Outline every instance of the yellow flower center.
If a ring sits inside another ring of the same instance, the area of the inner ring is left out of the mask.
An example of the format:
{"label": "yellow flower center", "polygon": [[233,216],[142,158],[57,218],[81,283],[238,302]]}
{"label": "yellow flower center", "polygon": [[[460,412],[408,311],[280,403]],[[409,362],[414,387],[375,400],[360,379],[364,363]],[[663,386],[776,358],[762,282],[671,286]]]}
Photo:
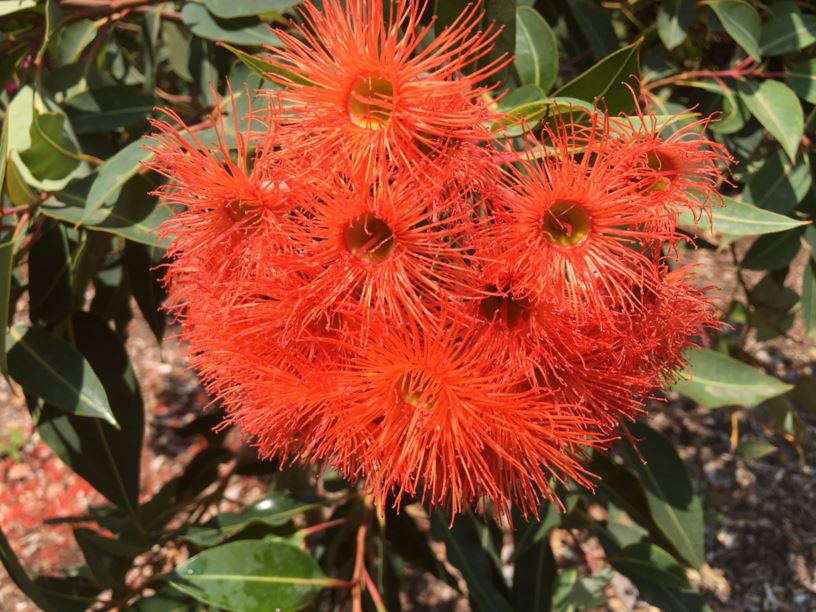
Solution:
{"label": "yellow flower center", "polygon": [[408,405],[424,410],[429,410],[433,407],[436,400],[433,395],[427,392],[428,383],[415,374],[405,374],[400,376],[395,385],[398,396]]}
{"label": "yellow flower center", "polygon": [[375,73],[359,77],[352,85],[348,95],[348,114],[351,121],[356,125],[363,128],[374,130],[381,129],[387,125],[390,119],[392,112],[394,93],[393,83],[381,75]]}
{"label": "yellow flower center", "polygon": [[564,248],[570,248],[578,246],[586,240],[590,231],[590,218],[585,208],[576,202],[568,201],[557,201],[543,214],[542,229],[545,239],[552,245]]}
{"label": "yellow flower center", "polygon": [[392,253],[396,244],[392,230],[386,222],[370,214],[364,214],[353,219],[345,229],[343,235],[346,246],[353,255],[362,261],[376,264],[385,261]]}

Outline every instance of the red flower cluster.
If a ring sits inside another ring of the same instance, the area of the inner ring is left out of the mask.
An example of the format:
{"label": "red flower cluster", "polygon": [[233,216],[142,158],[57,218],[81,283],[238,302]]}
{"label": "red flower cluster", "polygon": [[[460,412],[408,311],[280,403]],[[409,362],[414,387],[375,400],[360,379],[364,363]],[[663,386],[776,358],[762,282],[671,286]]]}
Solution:
{"label": "red flower cluster", "polygon": [[524,514],[535,514],[541,498],[554,501],[554,481],[592,484],[582,461],[587,450],[613,440],[620,421],[642,414],[644,399],[678,367],[690,336],[713,321],[709,305],[683,268],[671,270],[679,213],[689,208],[698,216],[710,211],[727,153],[700,134],[707,121],[678,129],[658,127],[654,116],[639,110],[635,118],[584,112],[578,119],[550,120],[536,141],[519,151],[488,126],[502,123],[483,84],[503,63],[484,64],[496,31],[478,29],[482,14],[472,7],[434,39],[420,22],[419,0],[396,0],[386,15],[381,0],[323,0],[321,10],[306,2],[296,34],[280,34],[283,47],[269,49],[280,91],[270,89],[268,109],[251,113],[247,131],[217,120],[218,147],[208,147],[173,114],[159,128],[152,167],[170,179],[160,193],[178,212],[163,230],[174,237],[168,276],[172,308],[182,320],[192,362],[212,394],[223,401],[233,421],[254,438],[263,455],[330,463],[351,480],[363,479],[379,506],[412,495],[456,513],[485,499],[501,514],[514,502]]}

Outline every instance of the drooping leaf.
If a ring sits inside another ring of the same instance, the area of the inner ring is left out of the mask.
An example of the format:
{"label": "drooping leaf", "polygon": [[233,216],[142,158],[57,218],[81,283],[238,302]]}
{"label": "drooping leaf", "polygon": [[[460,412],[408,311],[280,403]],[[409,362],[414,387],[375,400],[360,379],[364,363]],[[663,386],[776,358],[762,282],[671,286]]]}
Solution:
{"label": "drooping leaf", "polygon": [[685,356],[688,362],[688,370],[679,374],[681,380],[673,385],[674,389],[698,403],[711,408],[731,406],[753,407],[771,398],[789,391],[792,386],[724,354],[708,349],[697,349],[686,352]]}
{"label": "drooping leaf", "polygon": [[713,10],[725,30],[738,45],[755,60],[761,60],[759,41],[762,27],[760,16],[752,6],[743,0],[709,0],[705,3]]}
{"label": "drooping leaf", "polygon": [[462,516],[448,528],[449,519],[437,510],[432,516],[432,531],[435,536],[445,543],[448,559],[461,573],[467,584],[471,601],[481,611],[509,612],[511,608],[506,592],[506,586],[501,584],[501,578],[491,558],[481,543],[473,521],[469,520],[467,516]]}
{"label": "drooping leaf", "polygon": [[634,108],[634,99],[631,92],[623,83],[628,83],[636,89],[637,85],[632,76],[640,76],[639,55],[642,38],[632,44],[617,51],[608,56],[554,92],[552,97],[569,97],[592,102],[596,99],[603,99],[609,112],[614,115],[621,112],[628,113]]}
{"label": "drooping leaf", "polygon": [[145,148],[152,142],[147,138],[142,138],[128,145],[109,158],[99,168],[95,179],[90,187],[85,206],[86,213],[91,214],[105,204],[111,204],[115,202],[124,184],[142,168],[142,164],[148,161],[154,157],[154,153]]}
{"label": "drooping leaf", "polygon": [[70,176],[79,166],[80,160],[75,143],[70,140],[65,131],[66,118],[63,114],[47,112],[42,113],[34,112],[30,129],[30,147],[20,153],[20,158],[35,178],[41,181],[54,180],[58,181]]}
{"label": "drooping leaf", "polygon": [[816,261],[812,256],[807,262],[803,269],[801,291],[802,317],[808,334],[812,336],[816,335]]}
{"label": "drooping leaf", "polygon": [[743,201],[780,214],[785,214],[796,208],[798,204],[804,200],[812,185],[812,173],[810,156],[803,156],[794,163],[789,160],[780,149],[768,156],[762,165],[755,171],[750,173],[743,194]]}
{"label": "drooping leaf", "polygon": [[277,492],[272,492],[239,512],[229,512],[221,513],[201,528],[188,531],[184,538],[201,546],[211,546],[225,539],[243,529],[252,523],[261,523],[272,526],[284,525],[296,516],[325,504],[324,500],[310,501],[299,501]]}
{"label": "drooping leaf", "polygon": [[764,25],[760,39],[760,51],[763,56],[776,56],[806,48],[816,42],[816,15],[809,15],[791,11],[775,15]]}
{"label": "drooping leaf", "polygon": [[42,328],[17,325],[9,329],[7,339],[9,372],[12,378],[28,392],[50,403],[65,413],[85,417],[99,418],[117,426],[116,421],[103,386],[90,364],[80,353],[65,341]]}
{"label": "drooping leaf", "polygon": [[816,57],[802,62],[788,71],[787,76],[788,85],[794,91],[803,99],[811,103],[816,104]]}
{"label": "drooping leaf", "polygon": [[804,228],[800,227],[783,232],[761,236],[753,243],[740,262],[740,266],[745,269],[758,270],[775,270],[785,267],[792,261],[799,251]]}
{"label": "drooping leaf", "polygon": [[112,85],[88,90],[65,101],[64,106],[75,132],[81,134],[107,132],[145,122],[150,115],[155,105],[155,100],[152,96],[146,95],[138,88],[122,85]]}
{"label": "drooping leaf", "polygon": [[61,220],[73,225],[81,225],[90,229],[115,234],[145,245],[161,248],[167,248],[170,239],[158,235],[157,230],[162,223],[170,218],[172,214],[167,207],[158,206],[156,197],[148,194],[154,189],[154,184],[143,175],[136,175],[124,184],[110,207],[105,207],[88,214],[86,210],[86,204],[95,174],[87,178],[73,182],[64,190],[53,194],[40,208],[41,212],[50,217]]}
{"label": "drooping leaf", "polygon": [[779,81],[768,79],[759,84],[752,80],[738,82],[738,90],[743,101],[754,116],[779,142],[791,160],[795,159],[804,129],[804,116],[800,101],[791,89]]}
{"label": "drooping leaf", "polygon": [[554,33],[542,16],[531,7],[522,6],[517,9],[516,30],[515,65],[522,85],[535,85],[545,92],[549,91],[554,83],[558,73],[558,50],[557,43]]}
{"label": "drooping leaf", "polygon": [[244,540],[226,544],[203,551],[178,567],[169,580],[172,586],[202,602],[222,609],[243,612],[259,612],[269,610],[271,605],[282,611],[300,609],[306,606],[322,588],[334,586],[338,581],[327,578],[316,563],[307,553],[292,545],[277,541]]}
{"label": "drooping leaf", "polygon": [[209,12],[205,6],[191,2],[184,4],[181,13],[184,24],[188,26],[194,35],[210,41],[221,41],[239,45],[256,46],[269,45],[276,46],[280,45],[280,40],[271,30],[267,24],[254,17],[244,17],[233,19],[222,19]]}
{"label": "drooping leaf", "polygon": [[140,460],[144,427],[144,409],[141,394],[126,352],[121,341],[105,322],[87,313],[76,313],[72,319],[76,345],[97,373],[109,399],[113,414],[121,428],[117,429],[97,419],[80,418],[60,412],[47,404],[39,408],[38,431],[45,442],[58,457],[108,499],[124,510],[135,520],[139,482]]}
{"label": "drooping leaf", "polygon": [[658,11],[657,22],[658,35],[667,49],[672,50],[684,42],[688,35],[688,31],[694,21],[695,13],[695,0],[663,0]]}
{"label": "drooping leaf", "polygon": [[[807,222],[771,212],[732,198],[723,196],[723,207],[715,207],[712,212],[713,227],[706,215],[699,220],[698,229],[702,230],[713,229],[714,234],[724,234],[730,236],[747,236],[769,234],[784,231],[807,224]],[[680,224],[689,227],[695,227],[695,222],[690,213],[682,213],[680,219]]]}
{"label": "drooping leaf", "polygon": [[704,552],[703,513],[699,499],[694,492],[684,465],[669,441],[660,434],[643,423],[636,423],[628,426],[630,431],[637,441],[637,453],[628,441],[624,447],[626,461],[638,474],[644,489],[651,515],[658,526],[684,560],[696,568],[701,568],[705,562]]}
{"label": "drooping leaf", "polygon": [[162,341],[165,325],[165,313],[160,309],[167,293],[162,282],[163,272],[159,267],[165,250],[128,241],[125,246],[124,260],[134,298],[158,342]]}
{"label": "drooping leaf", "polygon": [[204,3],[210,13],[218,17],[229,19],[241,17],[254,17],[266,13],[273,13],[282,14],[288,11],[300,3],[300,0],[204,0]]}

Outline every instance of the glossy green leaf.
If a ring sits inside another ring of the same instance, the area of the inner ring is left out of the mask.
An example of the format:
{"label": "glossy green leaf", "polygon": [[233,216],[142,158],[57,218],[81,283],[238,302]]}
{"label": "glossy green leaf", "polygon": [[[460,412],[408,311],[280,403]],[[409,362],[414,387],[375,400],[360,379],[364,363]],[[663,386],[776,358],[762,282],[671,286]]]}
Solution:
{"label": "glossy green leaf", "polygon": [[45,400],[66,413],[79,416],[99,418],[118,426],[102,384],[88,361],[69,343],[41,328],[17,325],[9,329],[6,341],[8,348],[8,363],[10,376],[29,393]]}
{"label": "glossy green leaf", "polygon": [[[586,114],[590,114],[593,110],[591,105],[581,100],[570,98],[549,98],[539,101],[522,102],[516,106],[503,108],[506,115],[502,122],[493,124],[491,130],[508,137],[515,137],[534,129],[544,121],[565,115],[576,118]],[[515,93],[532,96],[534,86],[525,86],[512,92],[501,102],[505,105],[512,103],[514,98],[520,98],[520,95],[514,96]]]}
{"label": "glossy green leaf", "polygon": [[738,45],[754,59],[759,60],[761,56],[759,45],[759,40],[762,28],[760,16],[752,6],[743,0],[707,0],[706,4],[713,10],[725,30]]}
{"label": "glossy green leaf", "polygon": [[6,335],[9,320],[10,306],[9,302],[12,282],[15,243],[9,235],[3,235],[0,244],[0,326],[0,359],[0,371],[4,376],[8,374]]}
{"label": "glossy green leaf", "polygon": [[41,181],[64,179],[72,174],[77,168],[80,162],[76,145],[68,137],[65,131],[66,116],[57,113],[34,113],[30,129],[30,147],[20,153],[20,158],[35,178]]}
{"label": "glossy green leaf", "polygon": [[549,91],[554,83],[558,73],[558,50],[556,38],[551,28],[540,14],[532,8],[523,6],[517,8],[516,29],[515,66],[522,84],[535,85],[545,92]]}
{"label": "glossy green leaf", "polygon": [[304,84],[308,82],[293,73],[283,69],[276,65],[270,63],[261,56],[253,55],[249,54],[226,43],[220,41],[219,46],[226,48],[232,53],[245,65],[252,70],[252,72],[261,77],[266,78],[271,74],[277,74],[282,76],[294,83],[299,84]]}
{"label": "glossy green leaf", "polygon": [[254,17],[266,13],[275,13],[282,14],[289,11],[298,4],[301,0],[204,0],[204,3],[210,13],[218,17],[229,19],[240,17]]}
{"label": "glossy green leaf", "polygon": [[[807,224],[807,222],[780,215],[728,197],[723,197],[723,206],[714,208],[712,212],[713,229],[714,234],[724,234],[730,236],[747,236],[767,234],[784,231]],[[683,213],[680,218],[680,224],[689,227],[694,227],[695,223],[690,213]],[[698,230],[706,230],[712,228],[708,218],[704,215],[699,221]]]}
{"label": "glossy green leaf", "polygon": [[759,84],[752,80],[738,82],[738,89],[741,97],[746,106],[757,119],[779,142],[791,160],[795,159],[800,143],[804,128],[804,116],[800,101],[791,89],[779,81],[768,79]]}
{"label": "glossy green leaf", "polygon": [[439,511],[435,511],[431,518],[432,534],[445,543],[448,559],[461,573],[468,586],[469,594],[472,601],[479,610],[502,612],[512,610],[505,592],[506,587],[494,563],[480,541],[474,522],[467,516],[459,516],[452,526],[448,527],[449,519]]}
{"label": "glossy green leaf", "polygon": [[798,94],[803,99],[811,103],[816,104],[816,57],[800,63],[787,72],[787,81],[790,88]]}
{"label": "glossy green leaf", "polygon": [[554,92],[553,97],[569,97],[592,102],[596,99],[604,99],[608,111],[613,115],[621,112],[628,113],[634,108],[634,97],[624,83],[636,88],[638,84],[631,78],[639,76],[639,55],[642,38],[633,43],[611,54]]}
{"label": "glossy green leaf", "polygon": [[85,19],[68,24],[60,30],[58,43],[55,50],[59,57],[62,65],[72,64],[78,61],[85,48],[94,40],[102,23],[91,19]]}
{"label": "glossy green leaf", "polygon": [[6,194],[11,202],[15,205],[20,206],[28,205],[32,204],[38,200],[37,194],[28,186],[19,169],[17,163],[13,160],[9,160],[6,169],[5,178],[6,182],[5,186]]}
{"label": "glossy green leaf", "polygon": [[695,15],[695,0],[662,0],[657,17],[657,28],[659,37],[667,49],[672,50],[684,42],[688,35],[688,31],[694,21]]}
{"label": "glossy green leaf", "polygon": [[253,503],[243,510],[235,513],[228,512],[220,514],[201,528],[190,530],[185,534],[184,539],[202,546],[211,546],[242,530],[252,523],[261,523],[272,526],[279,526],[287,523],[295,517],[326,504],[323,500],[307,502],[296,500],[277,492],[272,492]]}
{"label": "glossy green leaf", "polygon": [[[523,553],[517,556],[514,565],[512,600],[514,612],[548,612],[551,608],[551,603],[557,572],[557,568],[548,537],[542,537],[526,548]],[[550,508],[548,516],[557,514],[554,508]]]}
{"label": "glossy green leaf", "polygon": [[217,17],[211,13],[202,5],[190,2],[184,4],[181,13],[184,24],[188,26],[194,35],[207,40],[227,42],[238,45],[256,46],[269,45],[276,46],[280,44],[280,40],[272,31],[267,24],[255,18],[245,17],[234,19],[224,19]]}
{"label": "glossy green leaf", "polygon": [[775,270],[787,266],[799,252],[801,240],[804,229],[800,227],[783,232],[761,236],[753,243],[740,262],[740,267],[753,270]]}
{"label": "glossy green leaf", "polygon": [[566,0],[570,10],[590,48],[594,57],[600,59],[615,51],[619,46],[618,38],[615,33],[608,9],[591,0]]}
{"label": "glossy green leaf", "polygon": [[774,16],[764,25],[760,39],[760,51],[763,56],[773,56],[780,55],[806,48],[816,42],[816,15],[809,15],[796,12],[785,12]]}
{"label": "glossy green leaf", "polygon": [[670,554],[658,546],[645,542],[628,545],[609,557],[609,561],[615,570],[632,579],[644,579],[659,585],[671,588],[688,588],[689,584],[684,570]]}
{"label": "glossy green leaf", "polygon": [[121,85],[115,85],[87,90],[66,100],[64,106],[76,134],[107,132],[139,123],[145,123],[151,114],[156,102],[154,98],[145,94],[138,88]]}
{"label": "glossy green leaf", "polygon": [[658,526],[684,560],[696,568],[701,568],[705,562],[703,513],[699,499],[694,492],[684,465],[669,441],[656,431],[641,422],[628,426],[636,441],[637,451],[632,448],[630,441],[624,446],[627,463],[636,471],[643,486],[651,515]]}
{"label": "glossy green leaf", "polygon": [[105,322],[87,313],[76,313],[72,320],[76,346],[98,375],[108,397],[113,413],[121,428],[117,429],[98,419],[82,418],[66,414],[47,404],[36,408],[38,433],[55,454],[75,472],[90,483],[99,492],[135,519],[139,486],[140,459],[144,429],[144,407],[140,391],[124,347],[121,341]]}
{"label": "glossy green leaf", "polygon": [[162,282],[164,271],[160,267],[165,250],[136,243],[132,241],[127,241],[124,253],[124,261],[133,295],[139,308],[158,342],[161,343],[165,329],[166,317],[161,308],[167,293]]}
{"label": "glossy green leaf", "polygon": [[334,586],[337,581],[327,578],[316,563],[307,553],[292,545],[276,541],[243,540],[226,544],[206,550],[179,566],[169,580],[172,586],[204,603],[220,608],[240,612],[260,612],[270,610],[270,606],[282,612],[298,610],[308,605],[322,588]]}
{"label": "glossy green leaf", "polygon": [[725,134],[733,134],[742,130],[751,117],[751,114],[734,90],[728,87],[717,88],[719,93],[722,93],[723,98],[722,103],[722,115],[718,121],[712,122],[709,129],[716,133]]}
{"label": "glossy green leaf", "polygon": [[769,155],[758,169],[749,174],[743,194],[743,201],[780,214],[786,214],[793,210],[808,194],[812,185],[812,172],[810,156],[802,156],[793,164],[780,149]]}
{"label": "glossy green leaf", "polygon": [[138,600],[128,607],[128,612],[205,612],[205,608],[186,594],[176,590],[169,586],[165,586],[152,595]]}
{"label": "glossy green leaf", "polygon": [[701,405],[713,408],[732,406],[753,407],[771,398],[789,391],[792,386],[724,354],[708,349],[689,350],[685,355],[688,362],[688,369],[679,374],[681,380],[673,385],[674,389]]}
{"label": "glossy green leaf", "polygon": [[803,269],[801,291],[802,317],[804,324],[809,335],[816,336],[816,261],[812,256],[807,262]]}
{"label": "glossy green leaf", "polygon": [[677,589],[659,585],[645,579],[639,579],[634,581],[638,589],[639,598],[655,606],[660,610],[670,610],[674,612],[710,612],[711,608],[706,603],[705,599],[696,591],[689,589]]}
{"label": "glossy green leaf", "polygon": [[758,438],[743,442],[735,449],[735,453],[740,456],[750,460],[758,460],[771,454],[777,451],[777,447],[764,438]]}
{"label": "glossy green leaf", "polygon": [[13,13],[27,10],[36,7],[38,0],[2,0],[0,3],[0,16],[8,15]]}
{"label": "glossy green leaf", "polygon": [[57,324],[64,320],[74,309],[74,297],[71,282],[71,257],[66,228],[58,224],[50,223],[31,249],[28,260],[28,271],[29,283],[28,287],[30,318],[34,323]]}
{"label": "glossy green leaf", "polygon": [[124,185],[143,168],[142,164],[148,161],[154,157],[154,153],[145,149],[148,145],[153,144],[149,138],[142,138],[128,145],[109,158],[99,168],[95,179],[90,187],[85,205],[86,214],[90,214],[106,204],[111,204],[116,201]]}
{"label": "glossy green leaf", "polygon": [[157,198],[148,194],[154,189],[154,184],[142,175],[135,175],[124,185],[112,206],[99,209],[91,214],[87,214],[85,207],[92,181],[96,177],[92,176],[87,179],[73,182],[64,190],[54,194],[44,202],[40,209],[43,214],[66,222],[73,225],[81,225],[90,229],[115,234],[145,245],[166,248],[170,238],[158,236],[157,230],[161,224],[169,219],[172,214],[167,207],[157,205]]}

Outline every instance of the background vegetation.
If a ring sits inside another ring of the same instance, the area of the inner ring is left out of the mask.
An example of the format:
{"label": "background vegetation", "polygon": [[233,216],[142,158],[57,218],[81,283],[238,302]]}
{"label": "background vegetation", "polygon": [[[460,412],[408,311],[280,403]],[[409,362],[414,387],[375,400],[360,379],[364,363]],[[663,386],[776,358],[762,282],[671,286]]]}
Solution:
{"label": "background vegetation", "polygon": [[[217,419],[216,407],[183,426],[206,442],[178,476],[149,491],[139,477],[147,413],[125,346],[137,308],[160,343],[166,331],[159,274],[164,244],[153,231],[169,213],[151,195],[159,178],[143,171],[148,122],[158,105],[174,109],[206,142],[215,105],[241,118],[257,88],[265,87],[262,45],[276,45],[275,31],[297,18],[295,0],[1,0],[0,5],[0,71],[2,223],[0,230],[0,319],[9,324],[0,338],[0,370],[24,391],[36,433],[60,459],[108,501],[89,508],[74,534],[85,561],[56,575],[32,576],[0,531],[0,558],[17,586],[42,609],[66,611],[96,604],[146,610],[298,608],[343,609],[356,599],[367,609],[398,610],[415,584],[447,583],[479,610],[575,610],[604,605],[616,577],[625,576],[641,600],[665,610],[699,610],[719,601],[706,587],[705,521],[716,521],[716,499],[696,494],[683,462],[667,438],[644,422],[632,426],[641,455],[622,442],[611,456],[596,456],[591,467],[601,478],[596,493],[563,490],[566,512],[542,507],[542,521],[508,528],[478,515],[463,516],[451,526],[441,513],[427,514],[417,506],[379,520],[357,492],[339,479],[258,462],[208,431]],[[808,462],[807,433],[816,398],[811,355],[797,361],[769,359],[816,331],[816,260],[806,253],[816,247],[813,139],[816,134],[816,10],[810,2],[739,0],[541,0],[489,0],[484,19],[504,25],[496,53],[516,53],[496,91],[510,90],[498,104],[534,124],[563,109],[602,97],[611,112],[633,112],[625,82],[639,86],[661,121],[684,110],[720,116],[710,130],[738,160],[711,228],[704,218],[695,256],[710,265],[709,280],[720,287],[735,287],[723,304],[724,330],[689,357],[694,378],[666,392],[673,401],[726,411],[730,451],[750,462],[777,453],[793,462]],[[227,479],[252,472],[269,485],[265,496],[236,511],[222,511]],[[439,0],[426,9],[441,28],[465,6],[464,0]],[[0,451],[17,460],[24,440],[0,434]],[[228,80],[237,94],[236,109],[221,101]],[[573,534],[567,547],[556,547],[554,533]],[[581,541],[597,543],[597,555],[588,557]]]}

